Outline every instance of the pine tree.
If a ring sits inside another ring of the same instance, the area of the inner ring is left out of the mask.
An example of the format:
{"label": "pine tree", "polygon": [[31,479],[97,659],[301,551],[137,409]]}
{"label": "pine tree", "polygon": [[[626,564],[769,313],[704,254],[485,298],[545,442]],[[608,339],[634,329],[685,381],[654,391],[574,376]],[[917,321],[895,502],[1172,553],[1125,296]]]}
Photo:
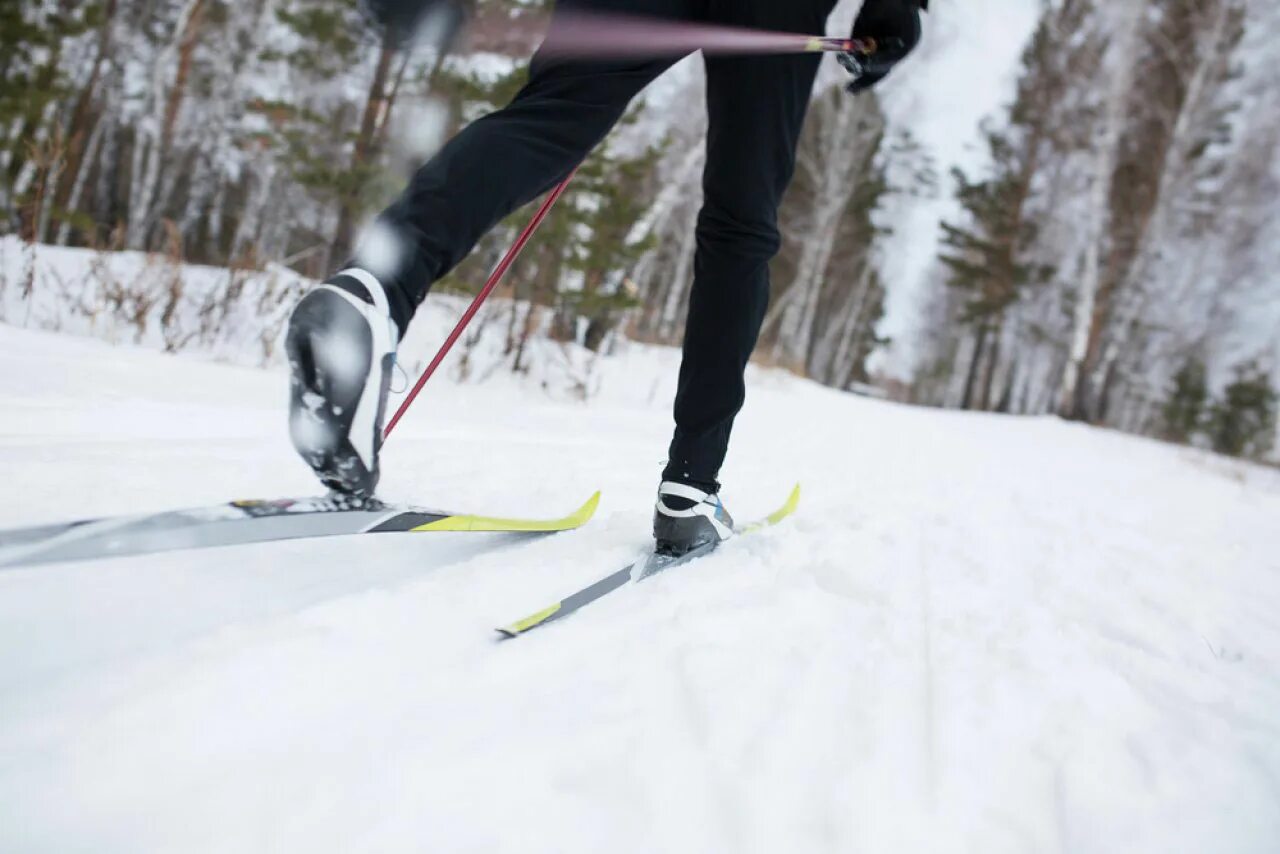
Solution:
{"label": "pine tree", "polygon": [[[963,221],[941,223],[944,250],[939,258],[948,272],[947,284],[961,294],[956,321],[971,331],[972,339],[960,403],[962,408],[990,409],[1008,405],[1018,364],[1001,350],[1021,347],[1027,331],[1008,321],[1016,303],[1053,278],[1055,268],[1043,260],[1039,239],[1043,220],[1039,195],[1052,153],[1065,144],[1059,103],[1071,79],[1056,30],[1063,18],[1077,13],[1077,4],[1066,4],[1059,10],[1048,10],[1024,52],[1017,92],[1003,128],[988,123],[983,132],[990,163],[985,177],[973,180],[961,170],[953,170],[956,197],[965,215]],[[993,395],[998,369],[1004,365],[1004,390],[996,400]]]}
{"label": "pine tree", "polygon": [[[351,102],[319,92],[296,99],[255,103],[255,109],[269,117],[275,130],[276,144],[294,182],[330,209],[334,218],[333,233],[308,236],[307,243],[322,238],[329,248],[315,269],[323,270],[340,261],[350,247],[351,233],[357,213],[367,206],[381,166],[368,148],[373,128],[362,125]],[[341,78],[353,68],[359,68],[373,37],[354,0],[293,0],[276,10],[277,19],[295,35],[291,49],[268,52],[264,59],[282,64],[288,75],[306,82]],[[379,50],[373,84],[364,109],[367,118],[369,103],[379,97],[390,63],[390,53]],[[294,89],[304,93],[317,91],[301,84]]]}
{"label": "pine tree", "polygon": [[101,25],[105,11],[104,1],[75,4],[0,3],[0,217],[0,227],[24,232],[34,238],[41,232],[40,219],[64,213],[45,209],[54,196],[55,187],[64,170],[68,139],[57,107],[75,94],[69,69],[63,63],[64,50],[72,42]]}
{"label": "pine tree", "polygon": [[663,150],[663,145],[651,147],[634,156],[620,156],[607,142],[584,163],[575,180],[577,201],[568,209],[574,212],[584,238],[576,243],[568,267],[581,275],[581,288],[563,294],[562,303],[565,314],[587,320],[582,343],[593,351],[599,350],[606,337],[615,327],[624,312],[638,304],[633,287],[628,286],[625,272],[655,243],[652,235],[633,243],[628,240],[633,224],[648,204],[647,180]]}
{"label": "pine tree", "polygon": [[1175,375],[1162,413],[1163,423],[1162,432],[1167,439],[1182,443],[1188,442],[1203,425],[1208,401],[1208,387],[1206,370],[1202,360],[1190,356]]}
{"label": "pine tree", "polygon": [[1270,376],[1253,361],[1236,365],[1234,379],[1224,390],[1221,399],[1214,404],[1209,421],[1209,435],[1213,449],[1224,454],[1260,459],[1271,449],[1276,430],[1277,403],[1280,398],[1271,383]]}
{"label": "pine tree", "polygon": [[959,321],[973,329],[974,341],[961,404],[962,408],[988,408],[1005,312],[1019,299],[1024,287],[1045,282],[1052,272],[1027,258],[1027,250],[1036,237],[1036,225],[1026,217],[1026,205],[1034,166],[1007,133],[987,131],[987,144],[993,163],[991,175],[983,180],[972,181],[959,169],[953,171],[957,197],[970,222],[964,225],[942,222],[944,253],[940,258],[950,272],[948,285],[964,294]]}

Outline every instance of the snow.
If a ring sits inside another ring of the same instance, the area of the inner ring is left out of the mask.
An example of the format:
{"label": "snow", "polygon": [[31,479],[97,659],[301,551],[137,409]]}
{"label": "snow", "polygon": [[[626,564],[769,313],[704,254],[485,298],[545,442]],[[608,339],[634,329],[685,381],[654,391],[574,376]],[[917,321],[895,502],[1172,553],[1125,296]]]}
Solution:
{"label": "snow", "polygon": [[[725,477],[727,505],[743,519],[771,510],[795,479],[806,490],[796,518],[511,643],[495,643],[493,630],[618,567],[644,546],[652,491],[667,438],[672,351],[635,347],[601,370],[618,372],[590,404],[554,400],[526,384],[433,382],[386,449],[385,497],[487,512],[561,513],[602,487],[601,515],[583,530],[540,539],[449,534],[286,543],[0,571],[0,851],[897,852],[1266,852],[1280,839],[1280,477],[1277,472],[1078,425],[914,409],[837,393],[775,373],[756,372]],[[287,444],[281,371],[229,366],[0,325],[0,457],[5,525],[316,491]]]}

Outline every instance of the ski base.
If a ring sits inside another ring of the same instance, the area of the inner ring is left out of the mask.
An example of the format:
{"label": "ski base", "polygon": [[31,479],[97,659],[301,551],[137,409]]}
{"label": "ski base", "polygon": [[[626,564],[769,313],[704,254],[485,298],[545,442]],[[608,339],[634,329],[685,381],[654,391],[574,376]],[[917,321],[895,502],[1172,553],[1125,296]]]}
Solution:
{"label": "ski base", "polygon": [[95,519],[0,532],[0,568],[191,549],[354,534],[448,532],[504,532],[549,533],[580,528],[594,516],[600,497],[599,491],[573,512],[555,520],[494,517],[434,510],[370,501],[356,504],[338,497],[238,501],[207,507],[137,516]]}
{"label": "ski base", "polygon": [[[535,628],[565,617],[633,581],[640,581],[673,567],[688,563],[711,553],[721,544],[715,541],[679,556],[664,555],[653,553],[605,577],[550,606],[496,630],[503,639],[515,638]],[[735,534],[739,536],[750,534],[777,524],[794,513],[800,499],[800,487],[797,483],[784,504],[768,516],[735,529]]]}

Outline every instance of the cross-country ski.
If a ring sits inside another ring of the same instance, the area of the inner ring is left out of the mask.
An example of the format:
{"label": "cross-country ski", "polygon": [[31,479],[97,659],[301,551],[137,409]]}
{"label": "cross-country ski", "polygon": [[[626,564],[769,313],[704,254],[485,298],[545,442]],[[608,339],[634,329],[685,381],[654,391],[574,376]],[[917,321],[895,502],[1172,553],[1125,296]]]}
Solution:
{"label": "cross-country ski", "polygon": [[165,551],[358,534],[447,532],[503,532],[548,533],[570,530],[588,523],[601,498],[598,492],[574,512],[560,518],[502,518],[385,504],[375,500],[352,504],[339,497],[235,501],[220,505],[138,516],[95,519],[23,529],[0,530],[0,568],[55,562],[126,556]]}
{"label": "cross-country ski", "polygon": [[[707,556],[720,545],[719,539],[697,545],[687,551],[678,554],[654,552],[549,606],[521,619],[496,629],[504,638],[514,638],[540,626],[565,617],[630,583],[644,580],[668,569],[684,565],[698,558]],[[735,536],[743,536],[779,523],[796,511],[801,490],[797,484],[784,504],[768,516],[749,524],[734,529]]]}

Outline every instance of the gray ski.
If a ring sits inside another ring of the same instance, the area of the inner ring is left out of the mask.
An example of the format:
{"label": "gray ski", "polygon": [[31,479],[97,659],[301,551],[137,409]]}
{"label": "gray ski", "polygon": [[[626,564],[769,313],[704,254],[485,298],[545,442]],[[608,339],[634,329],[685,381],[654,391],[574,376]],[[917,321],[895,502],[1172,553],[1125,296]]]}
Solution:
{"label": "gray ski", "polygon": [[0,568],[198,548],[304,538],[392,532],[516,532],[547,533],[578,528],[592,518],[599,501],[599,492],[574,512],[559,519],[523,519],[480,516],[370,501],[356,504],[335,497],[239,501],[207,507],[145,515],[95,519],[20,529],[0,531]]}
{"label": "gray ski", "polygon": [[[720,542],[712,542],[679,556],[675,556],[653,553],[607,576],[553,604],[522,619],[497,629],[503,639],[515,638],[533,629],[567,616],[633,581],[643,580],[667,569],[687,563],[704,556],[715,550]],[[783,506],[765,518],[736,529],[738,535],[748,534],[776,524],[794,513],[799,501],[800,488],[797,484]]]}

